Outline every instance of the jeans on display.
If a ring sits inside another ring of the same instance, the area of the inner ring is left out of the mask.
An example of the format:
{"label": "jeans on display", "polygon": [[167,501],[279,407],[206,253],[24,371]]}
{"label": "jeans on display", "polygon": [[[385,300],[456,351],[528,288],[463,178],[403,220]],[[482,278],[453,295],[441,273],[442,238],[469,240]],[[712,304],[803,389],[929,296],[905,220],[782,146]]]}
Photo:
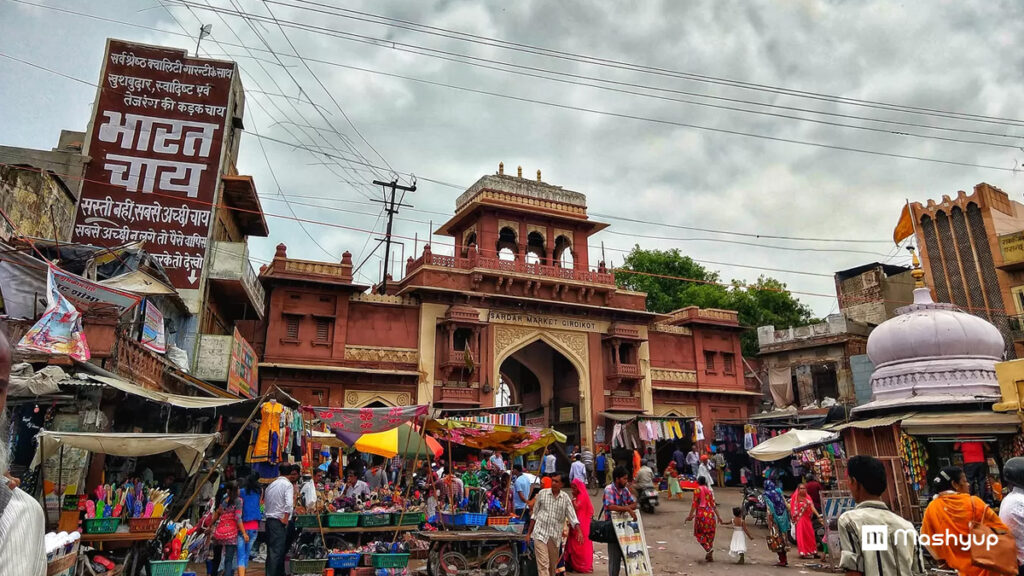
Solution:
{"label": "jeans on display", "polygon": [[284,566],[287,541],[287,526],[278,519],[274,518],[267,518],[265,524],[265,534],[267,542],[267,557],[265,566],[266,576],[285,576]]}

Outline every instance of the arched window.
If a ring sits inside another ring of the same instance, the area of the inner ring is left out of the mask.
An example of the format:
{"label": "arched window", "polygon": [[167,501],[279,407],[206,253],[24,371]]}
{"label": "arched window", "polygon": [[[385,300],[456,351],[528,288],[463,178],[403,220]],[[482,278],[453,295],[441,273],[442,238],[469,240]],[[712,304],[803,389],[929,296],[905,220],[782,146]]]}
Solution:
{"label": "arched window", "polygon": [[506,226],[500,230],[498,240],[495,248],[501,260],[516,260],[518,253],[518,241],[516,233],[512,228]]}
{"label": "arched window", "polygon": [[463,246],[463,257],[468,256],[469,251],[471,246],[478,243],[477,238],[476,232],[470,232],[465,238]]}
{"label": "arched window", "polygon": [[574,266],[571,247],[571,240],[564,235],[560,235],[555,239],[554,259],[559,267],[572,269]]}
{"label": "arched window", "polygon": [[544,236],[537,231],[529,232],[527,240],[527,247],[526,262],[533,264],[542,262],[546,259],[545,241]]}

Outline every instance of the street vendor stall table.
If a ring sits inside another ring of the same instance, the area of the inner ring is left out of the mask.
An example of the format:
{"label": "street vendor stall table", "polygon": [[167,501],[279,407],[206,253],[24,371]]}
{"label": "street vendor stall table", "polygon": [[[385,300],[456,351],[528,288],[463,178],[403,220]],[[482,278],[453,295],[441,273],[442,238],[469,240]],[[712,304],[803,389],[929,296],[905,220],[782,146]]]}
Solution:
{"label": "street vendor stall table", "polygon": [[482,570],[486,576],[520,576],[520,563],[519,544],[526,541],[524,534],[500,531],[486,526],[476,531],[457,531],[417,532],[414,536],[429,542],[428,563],[428,573],[432,576],[451,576],[457,574],[464,574],[471,570]]}

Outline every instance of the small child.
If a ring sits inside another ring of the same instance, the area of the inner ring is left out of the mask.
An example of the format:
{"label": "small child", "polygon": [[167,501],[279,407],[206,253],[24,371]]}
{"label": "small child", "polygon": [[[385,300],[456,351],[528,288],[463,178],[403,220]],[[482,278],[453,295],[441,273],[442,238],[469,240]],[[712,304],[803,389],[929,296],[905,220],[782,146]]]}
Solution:
{"label": "small child", "polygon": [[731,558],[738,558],[737,564],[745,564],[745,554],[747,550],[746,538],[752,538],[746,525],[742,513],[741,507],[733,507],[733,514],[734,516],[732,522],[734,530],[731,542],[729,554]]}

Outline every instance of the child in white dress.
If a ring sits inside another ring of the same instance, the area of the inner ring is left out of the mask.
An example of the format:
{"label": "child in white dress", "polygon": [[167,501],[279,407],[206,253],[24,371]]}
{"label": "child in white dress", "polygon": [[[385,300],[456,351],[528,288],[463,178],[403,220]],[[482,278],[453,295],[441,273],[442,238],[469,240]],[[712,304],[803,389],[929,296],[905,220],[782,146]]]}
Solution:
{"label": "child in white dress", "polygon": [[731,542],[729,554],[731,558],[738,558],[737,564],[744,564],[747,548],[746,537],[752,538],[746,525],[742,513],[741,507],[734,507],[733,510],[734,517],[732,522],[734,530]]}

